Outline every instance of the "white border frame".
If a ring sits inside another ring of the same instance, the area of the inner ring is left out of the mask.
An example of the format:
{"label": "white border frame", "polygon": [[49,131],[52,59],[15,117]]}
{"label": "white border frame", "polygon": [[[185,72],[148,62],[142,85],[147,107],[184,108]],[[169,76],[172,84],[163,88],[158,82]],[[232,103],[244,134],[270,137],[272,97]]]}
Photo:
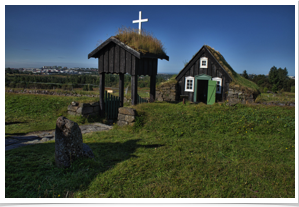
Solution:
{"label": "white border frame", "polygon": [[[206,57],[201,57],[200,60],[200,68],[208,68],[208,58]],[[202,64],[203,61],[206,61],[206,65],[204,67]]]}
{"label": "white border frame", "polygon": [[[188,77],[185,77],[185,87],[184,91],[189,92],[194,92],[194,77],[190,76],[186,76]],[[192,89],[187,89],[187,80],[192,80]]]}
{"label": "white border frame", "polygon": [[[221,94],[222,82],[222,78],[218,77],[215,77],[211,79],[215,81],[220,81],[220,90],[221,91],[217,90],[216,91],[217,94]],[[218,85],[218,84],[217,83],[217,85]]]}

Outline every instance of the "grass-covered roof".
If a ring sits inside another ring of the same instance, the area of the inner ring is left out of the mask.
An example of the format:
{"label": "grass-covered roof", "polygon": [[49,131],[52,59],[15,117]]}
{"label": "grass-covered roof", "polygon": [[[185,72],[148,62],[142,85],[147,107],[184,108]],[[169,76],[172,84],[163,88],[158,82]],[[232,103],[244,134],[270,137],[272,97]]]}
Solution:
{"label": "grass-covered roof", "polygon": [[204,45],[215,58],[221,66],[229,75],[232,79],[232,81],[230,84],[231,86],[235,85],[239,85],[241,88],[250,89],[255,90],[253,91],[258,91],[259,87],[253,82],[245,78],[234,71],[232,67],[231,67],[220,53],[221,52],[217,51],[213,48],[207,45]]}
{"label": "grass-covered roof", "polygon": [[141,31],[141,34],[139,34],[139,30],[130,28],[123,27],[118,29],[118,32],[114,37],[132,48],[137,51],[143,53],[150,53],[163,56],[167,56],[166,55],[165,49],[161,41],[154,37],[151,33],[147,32],[144,30]]}

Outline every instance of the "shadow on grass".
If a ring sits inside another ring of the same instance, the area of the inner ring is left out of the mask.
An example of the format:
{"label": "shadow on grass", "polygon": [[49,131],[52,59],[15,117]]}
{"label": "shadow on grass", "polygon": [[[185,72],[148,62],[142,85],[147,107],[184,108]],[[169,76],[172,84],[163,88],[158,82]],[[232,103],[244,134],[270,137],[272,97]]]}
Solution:
{"label": "shadow on grass", "polygon": [[[6,165],[5,172],[6,188],[5,186],[6,197],[59,197],[73,197],[74,192],[87,190],[90,185],[98,177],[105,172],[113,169],[117,164],[133,158],[138,160],[138,156],[134,155],[135,151],[139,148],[149,149],[161,147],[162,145],[155,144],[151,145],[140,145],[136,143],[141,139],[135,139],[122,142],[116,142],[86,143],[92,150],[95,156],[95,159],[85,158],[80,158],[73,162],[71,168],[59,168],[55,166],[55,143],[47,143],[39,144],[23,147],[17,149],[6,151]],[[25,182],[23,177],[35,177],[35,179],[30,179],[30,182]],[[19,187],[22,182],[23,188]]]}
{"label": "shadow on grass", "polygon": [[18,136],[22,136],[27,134],[25,133],[5,133],[5,135],[10,136],[14,136],[14,135]]}
{"label": "shadow on grass", "polygon": [[28,122],[5,122],[5,125],[20,124],[26,123]]}

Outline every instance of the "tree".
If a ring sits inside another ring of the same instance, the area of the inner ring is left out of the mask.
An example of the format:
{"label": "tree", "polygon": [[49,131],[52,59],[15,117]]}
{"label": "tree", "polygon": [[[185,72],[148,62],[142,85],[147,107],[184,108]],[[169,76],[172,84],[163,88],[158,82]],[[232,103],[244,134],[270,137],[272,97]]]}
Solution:
{"label": "tree", "polygon": [[272,92],[276,93],[278,89],[276,84],[274,84],[272,88]]}
{"label": "tree", "polygon": [[278,72],[276,67],[274,65],[270,70],[268,78],[269,78],[269,82],[272,84],[276,84],[278,81]]}
{"label": "tree", "polygon": [[242,76],[247,79],[249,78],[249,77],[246,70],[244,70]]}

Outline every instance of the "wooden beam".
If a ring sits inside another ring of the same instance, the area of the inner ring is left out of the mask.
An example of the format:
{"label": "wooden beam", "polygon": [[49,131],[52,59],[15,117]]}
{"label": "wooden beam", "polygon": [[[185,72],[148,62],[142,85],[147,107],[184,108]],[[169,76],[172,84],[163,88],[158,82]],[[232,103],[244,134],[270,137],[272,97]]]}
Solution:
{"label": "wooden beam", "polygon": [[122,48],[120,48],[120,67],[119,71],[120,73],[124,73],[128,72],[126,70],[126,51]]}
{"label": "wooden beam", "polygon": [[114,54],[114,45],[111,45],[109,49],[109,54],[108,52],[109,56],[109,66],[108,71],[111,73],[115,72],[114,71],[114,57],[115,59]]}
{"label": "wooden beam", "polygon": [[99,79],[100,77],[99,84],[99,91],[100,95],[99,93],[100,98],[99,103],[100,101],[100,116],[103,118],[105,118],[105,107],[104,100],[105,84],[105,73],[101,73],[100,75],[99,73]]}
{"label": "wooden beam", "polygon": [[138,79],[136,78],[139,76],[135,75],[132,75],[131,78],[131,101],[132,99],[131,103],[132,105],[136,105],[137,103],[137,83]]}
{"label": "wooden beam", "polygon": [[156,75],[151,75],[150,78],[150,97],[149,102],[151,102],[151,103],[155,101],[156,87]]}
{"label": "wooden beam", "polygon": [[120,103],[120,107],[123,107],[124,95],[124,75],[123,73],[119,73],[119,93]]}
{"label": "wooden beam", "polygon": [[114,56],[115,54],[114,58],[115,56],[114,61],[114,71],[115,73],[119,73],[120,71],[120,63],[119,59],[120,55],[119,49],[120,49],[118,45],[116,45],[115,48],[115,52]]}
{"label": "wooden beam", "polygon": [[155,101],[156,89],[156,80],[157,70],[158,64],[158,60],[157,58],[154,62],[153,60],[153,65],[150,77],[150,98],[149,102],[153,102]]}

